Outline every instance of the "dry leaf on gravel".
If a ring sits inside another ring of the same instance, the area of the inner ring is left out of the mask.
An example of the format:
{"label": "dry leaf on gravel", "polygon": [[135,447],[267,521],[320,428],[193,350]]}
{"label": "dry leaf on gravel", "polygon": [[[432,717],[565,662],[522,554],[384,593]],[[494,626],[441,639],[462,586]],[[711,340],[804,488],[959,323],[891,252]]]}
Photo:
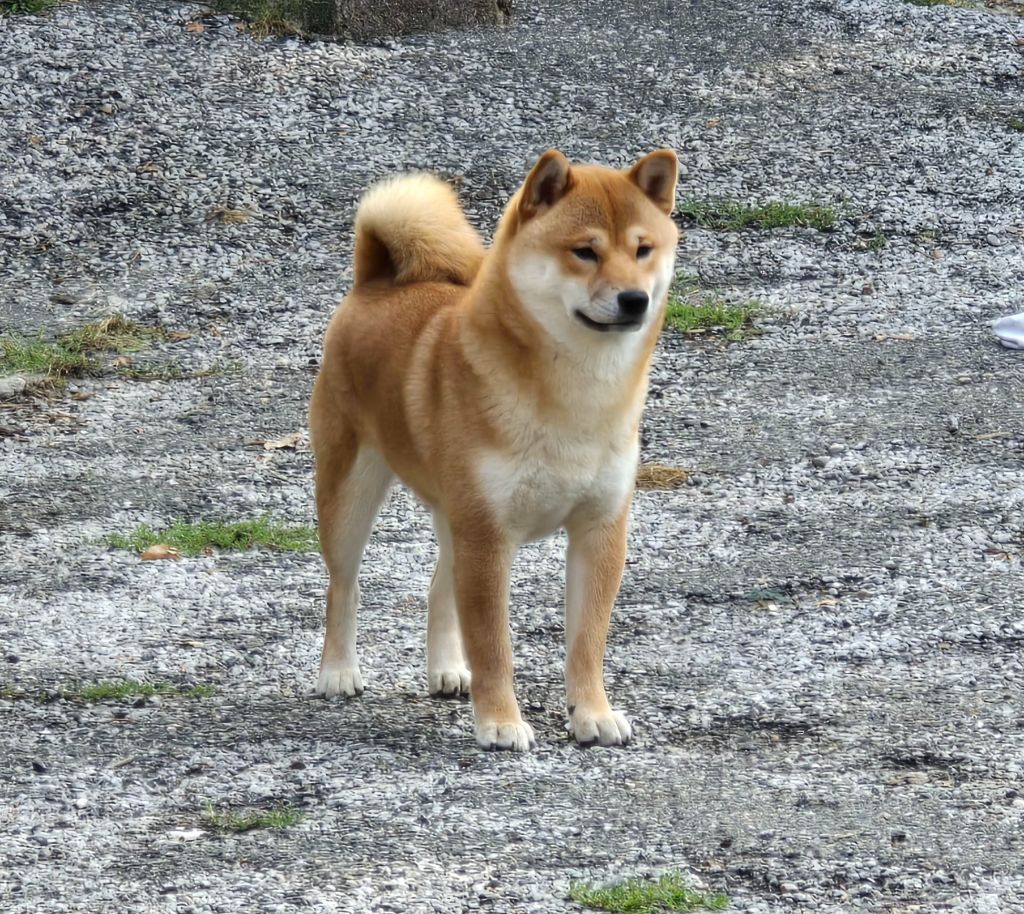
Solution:
{"label": "dry leaf on gravel", "polygon": [[172,331],[167,334],[168,340],[174,342],[190,339],[193,334],[187,331]]}
{"label": "dry leaf on gravel", "polygon": [[185,26],[185,31],[191,33],[201,33],[205,32],[205,27],[202,23],[195,21],[190,21]]}
{"label": "dry leaf on gravel", "polygon": [[282,437],[277,439],[265,440],[262,443],[265,450],[272,450],[288,448],[295,449],[301,440],[303,432],[299,431]]}
{"label": "dry leaf on gravel", "polygon": [[248,210],[231,208],[219,206],[215,206],[208,209],[205,216],[205,222],[209,223],[217,221],[226,224],[241,224],[246,222],[255,214]]}
{"label": "dry leaf on gravel", "polygon": [[182,554],[175,548],[165,544],[156,544],[149,547],[141,553],[140,559],[143,561],[166,560],[179,560]]}

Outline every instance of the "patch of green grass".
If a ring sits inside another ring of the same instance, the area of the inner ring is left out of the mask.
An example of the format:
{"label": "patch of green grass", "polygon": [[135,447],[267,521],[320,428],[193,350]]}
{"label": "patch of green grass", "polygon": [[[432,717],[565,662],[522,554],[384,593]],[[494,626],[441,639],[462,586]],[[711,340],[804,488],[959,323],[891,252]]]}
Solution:
{"label": "patch of green grass", "polygon": [[94,361],[84,353],[70,350],[60,344],[45,341],[41,335],[34,339],[11,335],[0,337],[0,375],[11,374],[21,374],[44,375],[48,381],[58,381],[66,376],[84,374],[96,368]]}
{"label": "patch of green grass", "polygon": [[129,320],[122,315],[116,314],[101,320],[84,326],[61,337],[60,344],[72,351],[102,351],[124,353],[136,352],[144,348],[152,340],[163,335],[159,329],[145,326]]}
{"label": "patch of green grass", "polygon": [[715,293],[704,290],[697,277],[681,273],[673,283],[666,311],[666,326],[687,334],[711,332],[724,334],[729,340],[737,341],[760,333],[753,319],[764,310],[753,300],[740,303],[731,303]]}
{"label": "patch of green grass", "polygon": [[216,809],[211,801],[203,806],[202,817],[207,824],[220,831],[242,833],[258,829],[281,829],[290,827],[301,821],[303,817],[302,813],[290,806],[281,806],[268,810],[237,811]]}
{"label": "patch of green grass", "polygon": [[169,682],[146,683],[133,681],[103,682],[81,686],[72,690],[64,690],[60,692],[61,697],[89,702],[98,702],[136,697],[167,696],[194,697],[207,697],[215,691],[210,685],[199,685],[191,687],[182,687]]}
{"label": "patch of green grass", "polygon": [[45,704],[59,699],[89,703],[120,700],[132,698],[158,696],[197,698],[208,697],[216,691],[212,685],[183,686],[164,681],[149,683],[133,681],[119,681],[117,682],[101,682],[54,690],[43,690],[32,693],[6,686],[0,686],[0,698],[11,700],[35,700]]}
{"label": "patch of green grass", "polygon": [[685,912],[697,910],[724,910],[730,901],[724,894],[709,895],[698,891],[687,885],[680,873],[667,873],[656,881],[633,879],[602,888],[576,883],[571,885],[569,891],[570,899],[583,906],[616,914],[660,914],[664,912]]}
{"label": "patch of green grass", "polygon": [[80,376],[98,371],[97,355],[104,352],[113,353],[135,352],[145,347],[149,341],[161,335],[161,331],[132,322],[121,315],[113,315],[62,335],[51,342],[44,339],[41,332],[33,339],[12,335],[0,336],[0,374],[24,373],[42,375],[48,383],[56,384],[70,376]]}
{"label": "patch of green grass", "polygon": [[709,295],[699,302],[693,303],[678,300],[670,302],[666,314],[666,323],[674,329],[687,333],[710,331],[722,332],[731,340],[738,340],[759,333],[752,320],[760,311],[754,302],[732,304],[717,296]]}
{"label": "patch of green grass", "polygon": [[126,536],[116,534],[108,537],[107,542],[110,546],[141,552],[153,545],[162,544],[176,548],[184,555],[200,555],[214,549],[225,550],[244,550],[259,546],[285,551],[312,552],[318,550],[318,535],[313,526],[275,524],[268,516],[254,520],[235,522],[201,521],[190,523],[180,519],[167,529],[155,530],[143,524]]}
{"label": "patch of green grass", "polygon": [[726,200],[691,200],[683,201],[677,208],[678,212],[702,227],[718,231],[738,231],[749,228],[770,229],[789,227],[809,227],[824,231],[832,229],[838,218],[837,211],[832,207],[821,205],[774,202],[758,205]]}
{"label": "patch of green grass", "polygon": [[1024,132],[1024,117],[1012,117],[1007,120],[1006,125],[1008,129],[1019,132]]}
{"label": "patch of green grass", "polygon": [[[314,20],[311,24],[316,25],[315,11],[311,14],[309,0],[220,0],[213,5],[219,10],[238,16],[248,23],[250,33],[257,38],[263,38],[270,35],[306,37],[305,24],[310,22],[310,17]],[[323,3],[326,17],[330,15],[334,3]],[[333,20],[325,18],[324,23],[327,28]]]}
{"label": "patch of green grass", "polygon": [[947,6],[959,8],[975,9],[980,8],[981,4],[975,0],[904,0],[904,2],[914,5],[924,7]]}
{"label": "patch of green grass", "polygon": [[37,14],[46,11],[56,6],[59,0],[0,0],[0,14],[11,13],[26,13]]}

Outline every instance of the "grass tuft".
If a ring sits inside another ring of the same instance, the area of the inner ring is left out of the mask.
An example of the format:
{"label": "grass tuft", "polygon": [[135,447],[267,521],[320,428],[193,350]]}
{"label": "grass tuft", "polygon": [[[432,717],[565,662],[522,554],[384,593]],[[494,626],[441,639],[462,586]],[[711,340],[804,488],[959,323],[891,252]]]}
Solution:
{"label": "grass tuft", "polygon": [[948,6],[957,8],[974,9],[980,8],[981,4],[975,0],[905,0],[908,4],[923,7]]}
{"label": "grass tuft", "polygon": [[213,4],[219,10],[238,16],[247,22],[249,33],[255,38],[260,39],[270,36],[296,37],[305,38],[307,34],[302,25],[304,18],[303,6],[308,4],[307,0],[219,0]]}
{"label": "grass tuft", "polygon": [[44,12],[56,6],[59,0],[0,0],[0,14],[13,13],[25,13],[36,14]]}
{"label": "grass tuft", "polygon": [[1007,120],[1006,125],[1008,129],[1019,132],[1024,132],[1024,117],[1012,117]]}
{"label": "grass tuft", "polygon": [[732,342],[759,335],[760,331],[754,323],[754,318],[764,312],[758,302],[751,300],[739,303],[730,303],[721,296],[703,289],[698,278],[692,275],[680,274],[676,278],[670,291],[666,314],[666,326],[687,334],[722,333]]}
{"label": "grass tuft", "polygon": [[642,464],[638,470],[636,480],[636,488],[643,490],[666,490],[679,488],[686,484],[689,476],[688,471],[680,468],[657,464]]}
{"label": "grass tuft", "polygon": [[194,556],[208,553],[215,549],[227,551],[246,550],[255,547],[273,548],[281,551],[312,552],[318,550],[318,537],[315,527],[304,525],[285,525],[273,523],[267,516],[255,520],[238,522],[201,521],[190,523],[180,519],[167,529],[155,530],[143,524],[126,536],[115,534],[108,537],[107,542],[110,546],[141,552],[153,545],[161,544],[174,547],[184,555]]}
{"label": "grass tuft", "polygon": [[692,334],[711,331],[724,333],[730,340],[738,340],[757,334],[757,330],[753,323],[753,318],[759,313],[755,303],[730,304],[718,296],[707,296],[701,301],[694,303],[676,300],[669,303],[665,321],[673,329]]}
{"label": "grass tuft", "polygon": [[570,899],[583,906],[616,914],[659,914],[663,912],[686,912],[700,909],[709,910],[724,910],[729,904],[728,898],[723,894],[710,895],[697,891],[686,884],[681,874],[675,872],[666,874],[656,881],[633,879],[602,888],[576,883],[571,885],[569,891]]}
{"label": "grass tuft", "polygon": [[202,817],[207,824],[220,831],[242,833],[263,828],[280,829],[287,828],[300,822],[303,817],[299,811],[290,806],[282,806],[269,810],[237,811],[216,809],[211,801],[203,806]]}
{"label": "grass tuft", "polygon": [[68,376],[82,376],[99,370],[96,356],[101,353],[114,353],[135,352],[145,347],[149,341],[163,334],[160,330],[135,323],[120,315],[113,315],[62,335],[52,342],[44,340],[41,332],[33,340],[11,334],[0,338],[0,374],[24,373],[42,375],[49,384],[58,384]]}
{"label": "grass tuft", "polygon": [[103,682],[80,686],[76,688],[60,690],[57,694],[67,700],[76,700],[89,703],[140,697],[165,696],[186,697],[190,698],[207,697],[213,694],[214,688],[209,685],[199,685],[188,687],[176,685],[165,681],[150,683],[131,681]]}
{"label": "grass tuft", "polygon": [[70,350],[57,343],[46,342],[41,335],[33,339],[11,335],[0,338],[0,375],[13,374],[43,375],[50,382],[57,382],[70,375],[84,374],[96,368],[94,361],[84,353]]}
{"label": "grass tuft", "polygon": [[160,330],[133,322],[118,313],[96,322],[88,324],[61,337],[60,343],[71,351],[94,352],[103,351],[124,353],[129,352],[136,352],[142,349],[153,339],[162,335]]}
{"label": "grass tuft", "polygon": [[702,227],[718,231],[740,231],[748,228],[771,229],[790,227],[809,227],[824,231],[832,229],[838,218],[836,210],[828,206],[779,202],[771,202],[763,205],[749,204],[726,200],[691,200],[682,202],[677,208],[678,212]]}

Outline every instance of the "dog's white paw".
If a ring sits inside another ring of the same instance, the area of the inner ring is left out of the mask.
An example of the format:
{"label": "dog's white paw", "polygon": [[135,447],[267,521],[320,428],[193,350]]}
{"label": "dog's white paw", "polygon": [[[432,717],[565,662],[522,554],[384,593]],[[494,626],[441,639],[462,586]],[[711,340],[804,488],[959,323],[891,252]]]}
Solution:
{"label": "dog's white paw", "polygon": [[320,671],[316,688],[316,694],[326,698],[341,696],[351,697],[361,695],[364,688],[359,666],[322,665]]}
{"label": "dog's white paw", "polygon": [[536,747],[536,742],[532,728],[526,723],[521,720],[517,722],[486,721],[477,724],[475,730],[476,740],[481,747],[491,750],[497,750],[501,749],[522,752]]}
{"label": "dog's white paw", "polygon": [[632,737],[631,725],[623,714],[608,707],[601,711],[595,711],[578,707],[572,710],[569,716],[569,732],[581,746],[599,745],[604,746],[626,745]]}
{"label": "dog's white paw", "polygon": [[428,670],[428,690],[431,696],[456,697],[470,694],[471,676],[468,669],[464,664],[446,669]]}

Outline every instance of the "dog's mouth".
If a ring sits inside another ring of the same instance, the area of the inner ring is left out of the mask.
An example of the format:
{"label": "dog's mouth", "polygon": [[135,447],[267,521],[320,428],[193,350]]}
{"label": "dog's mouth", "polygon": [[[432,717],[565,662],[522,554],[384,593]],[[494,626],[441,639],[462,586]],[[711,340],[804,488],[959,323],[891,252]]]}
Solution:
{"label": "dog's mouth", "polygon": [[591,329],[601,332],[630,332],[638,330],[642,325],[642,320],[626,318],[621,320],[608,322],[602,322],[594,320],[579,310],[575,310],[574,314],[584,325]]}

